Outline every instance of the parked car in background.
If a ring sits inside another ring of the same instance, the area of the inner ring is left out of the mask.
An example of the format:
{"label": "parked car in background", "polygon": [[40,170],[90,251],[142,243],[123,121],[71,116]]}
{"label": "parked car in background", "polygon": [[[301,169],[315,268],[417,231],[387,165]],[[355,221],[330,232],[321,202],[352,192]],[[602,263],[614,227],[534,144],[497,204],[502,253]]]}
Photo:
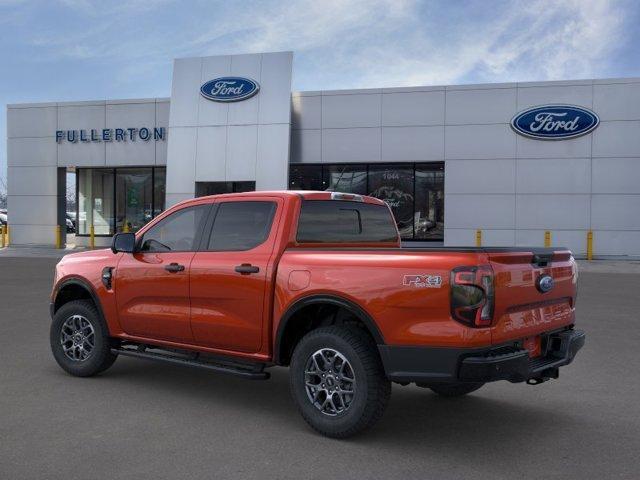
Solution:
{"label": "parked car in background", "polygon": [[76,228],[75,219],[71,216],[69,212],[67,212],[66,217],[66,229],[67,233],[74,233],[76,232]]}
{"label": "parked car in background", "polygon": [[6,210],[2,211],[1,209],[0,211],[0,225],[6,225],[7,223],[7,215]]}

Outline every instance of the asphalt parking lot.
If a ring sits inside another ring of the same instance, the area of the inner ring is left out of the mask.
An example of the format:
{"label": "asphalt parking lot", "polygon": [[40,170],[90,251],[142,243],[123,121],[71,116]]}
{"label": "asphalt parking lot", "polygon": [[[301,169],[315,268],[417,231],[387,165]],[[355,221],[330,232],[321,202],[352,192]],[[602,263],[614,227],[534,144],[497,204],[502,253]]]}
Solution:
{"label": "asphalt parking lot", "polygon": [[287,369],[274,369],[271,381],[255,382],[190,369],[122,357],[102,376],[86,379],[66,375],[53,360],[48,347],[48,301],[55,258],[8,258],[0,257],[0,479],[62,478],[157,479],[205,478],[386,479],[399,478],[476,479],[553,478],[571,479],[638,478],[640,467],[640,323],[640,273],[625,274],[584,272],[580,275],[578,313],[580,327],[587,331],[587,343],[574,364],[562,369],[560,379],[537,386],[493,383],[466,398],[444,399],[417,387],[394,386],[390,406],[380,424],[363,435],[347,441],[328,440],[310,431],[296,411],[288,393]]}

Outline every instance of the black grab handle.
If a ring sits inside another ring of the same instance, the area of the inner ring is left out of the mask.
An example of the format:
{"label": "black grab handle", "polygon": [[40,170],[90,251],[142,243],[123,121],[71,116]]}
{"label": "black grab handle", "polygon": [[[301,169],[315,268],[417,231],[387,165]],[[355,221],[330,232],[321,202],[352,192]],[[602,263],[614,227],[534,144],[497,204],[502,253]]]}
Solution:
{"label": "black grab handle", "polygon": [[184,265],[181,265],[177,263],[171,263],[169,264],[164,267],[166,271],[174,273],[177,272],[184,271],[185,269]]}
{"label": "black grab handle", "polygon": [[259,267],[251,265],[252,264],[244,263],[246,264],[242,264],[235,267],[235,271],[244,275],[248,274],[257,273],[260,271]]}

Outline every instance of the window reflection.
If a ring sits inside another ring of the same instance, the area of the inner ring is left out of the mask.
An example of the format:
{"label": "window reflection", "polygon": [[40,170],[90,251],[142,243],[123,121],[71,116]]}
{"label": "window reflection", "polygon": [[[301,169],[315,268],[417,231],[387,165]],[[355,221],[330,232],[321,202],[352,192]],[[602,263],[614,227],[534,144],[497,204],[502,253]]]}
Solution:
{"label": "window reflection", "polygon": [[78,181],[78,212],[77,216],[78,234],[90,234],[91,225],[94,225],[94,233],[97,235],[107,235],[112,234],[112,229],[114,209],[113,188],[114,177],[113,169],[80,169]]}
{"label": "window reflection", "polygon": [[444,166],[440,165],[436,166],[417,166],[415,170],[415,211],[414,215],[415,223],[415,230],[414,239],[421,240],[438,240],[443,239],[444,231]]}
{"label": "window reflection", "polygon": [[384,201],[390,206],[395,218],[402,239],[411,239],[413,236],[414,198],[414,186],[413,167],[400,167],[392,165],[380,166],[369,166],[369,181],[368,194]]}
{"label": "window reflection", "polygon": [[323,167],[323,177],[327,186],[324,190],[361,194],[367,194],[367,169],[366,165],[328,165]]}
{"label": "window reflection", "polygon": [[138,230],[153,218],[152,203],[152,173],[151,169],[118,169],[116,172],[116,231],[134,232]]}

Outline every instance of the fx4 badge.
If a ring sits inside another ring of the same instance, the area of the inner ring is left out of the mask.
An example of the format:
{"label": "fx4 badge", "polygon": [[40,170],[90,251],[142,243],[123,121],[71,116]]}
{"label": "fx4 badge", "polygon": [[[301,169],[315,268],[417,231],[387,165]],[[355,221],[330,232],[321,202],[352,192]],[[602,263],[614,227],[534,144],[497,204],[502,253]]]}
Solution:
{"label": "fx4 badge", "polygon": [[412,286],[418,288],[440,288],[442,284],[442,277],[439,275],[404,275],[403,280],[403,286]]}

